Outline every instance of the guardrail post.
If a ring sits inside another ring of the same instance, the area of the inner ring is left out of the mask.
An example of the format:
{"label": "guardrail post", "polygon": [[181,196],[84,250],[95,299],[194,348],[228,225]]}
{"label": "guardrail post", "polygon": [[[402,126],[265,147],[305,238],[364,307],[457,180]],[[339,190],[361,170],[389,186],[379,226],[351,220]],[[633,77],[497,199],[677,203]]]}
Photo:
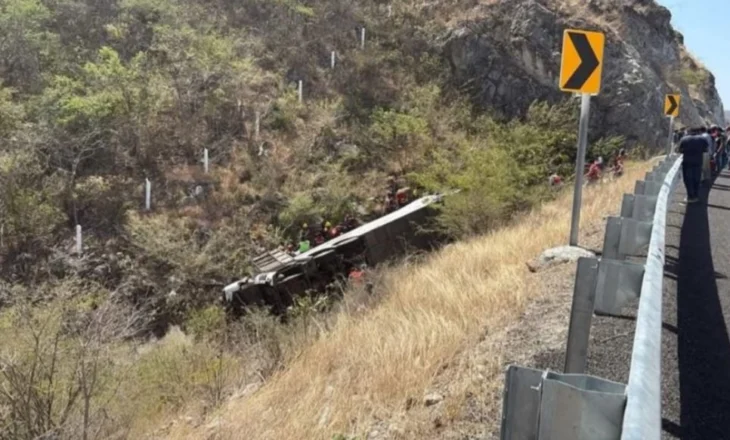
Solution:
{"label": "guardrail post", "polygon": [[584,373],[586,364],[591,325],[596,295],[596,287],[599,263],[596,258],[579,258],[575,279],[574,292],[570,318],[564,372],[580,374]]}

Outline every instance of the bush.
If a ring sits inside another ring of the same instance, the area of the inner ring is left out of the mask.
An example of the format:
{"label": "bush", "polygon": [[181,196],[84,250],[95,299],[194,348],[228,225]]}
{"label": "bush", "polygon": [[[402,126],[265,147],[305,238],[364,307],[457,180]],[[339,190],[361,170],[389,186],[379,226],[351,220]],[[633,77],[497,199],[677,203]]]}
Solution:
{"label": "bush", "polygon": [[219,337],[221,332],[225,330],[225,312],[222,307],[215,305],[210,306],[200,309],[193,310],[189,315],[184,327],[187,331],[195,336],[197,340],[208,339]]}
{"label": "bush", "polygon": [[696,86],[701,86],[706,83],[709,79],[709,75],[707,71],[703,69],[695,68],[684,68],[680,71],[680,75],[683,81],[689,85]]}

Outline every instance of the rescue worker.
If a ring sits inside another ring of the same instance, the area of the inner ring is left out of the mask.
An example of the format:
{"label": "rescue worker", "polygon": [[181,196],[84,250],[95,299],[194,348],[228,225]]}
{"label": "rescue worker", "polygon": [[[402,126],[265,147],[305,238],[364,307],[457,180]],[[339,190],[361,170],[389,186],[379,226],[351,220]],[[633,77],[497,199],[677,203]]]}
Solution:
{"label": "rescue worker", "polygon": [[325,241],[325,237],[323,233],[321,232],[320,232],[316,234],[314,240],[314,245],[317,246],[318,246],[324,243]]}
{"label": "rescue worker", "polygon": [[601,166],[603,162],[601,157],[600,157],[593,162],[592,162],[586,175],[587,184],[591,184],[595,183],[599,181],[601,177]]}
{"label": "rescue worker", "polygon": [[340,234],[340,226],[337,226],[330,228],[328,232],[328,239],[333,239],[339,236]]}
{"label": "rescue worker", "polygon": [[698,202],[704,164],[703,164],[708,146],[707,141],[705,137],[706,129],[703,127],[691,130],[690,135],[683,138],[680,143],[677,149],[680,154],[683,154],[682,169],[683,178],[687,193],[686,203],[694,203]]}
{"label": "rescue worker", "polygon": [[309,250],[311,245],[309,239],[305,239],[300,241],[299,246],[297,253],[297,254],[301,254],[308,251]]}
{"label": "rescue worker", "polygon": [[397,191],[396,196],[396,203],[398,208],[399,208],[406,205],[407,203],[408,196],[407,192],[407,188],[404,188]]}
{"label": "rescue worker", "polygon": [[307,223],[303,223],[300,230],[299,235],[299,240],[301,241],[308,238],[310,233],[308,224]]}
{"label": "rescue worker", "polygon": [[398,185],[395,176],[389,176],[387,180],[387,189],[386,193],[393,197],[395,196],[398,190]]}
{"label": "rescue worker", "polygon": [[326,241],[327,240],[328,240],[331,236],[330,232],[332,228],[332,224],[328,221],[324,221],[322,225],[322,234]]}
{"label": "rescue worker", "polygon": [[383,214],[385,215],[397,210],[397,204],[395,196],[391,195],[392,194],[387,194],[385,198],[383,209]]}
{"label": "rescue worker", "polygon": [[619,177],[623,175],[624,169],[624,161],[626,157],[626,151],[622,147],[619,152],[615,159],[613,173],[615,177]]}
{"label": "rescue worker", "polygon": [[358,227],[359,226],[358,222],[354,217],[352,214],[346,214],[344,218],[343,223],[344,229],[341,231],[346,232],[348,232]]}

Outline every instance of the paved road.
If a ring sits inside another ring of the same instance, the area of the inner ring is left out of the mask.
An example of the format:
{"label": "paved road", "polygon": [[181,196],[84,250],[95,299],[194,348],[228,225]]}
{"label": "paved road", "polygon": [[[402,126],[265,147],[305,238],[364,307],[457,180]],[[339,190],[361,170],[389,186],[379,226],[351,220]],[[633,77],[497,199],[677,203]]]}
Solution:
{"label": "paved road", "polygon": [[[681,202],[686,194],[680,181],[667,217],[666,260],[664,286],[664,308],[662,377],[663,439],[704,440],[730,440],[730,338],[727,331],[730,320],[730,207],[730,172],[726,171],[703,194],[706,203],[687,205]],[[591,333],[587,373],[627,384],[634,333],[637,303],[627,305],[620,317],[594,317]],[[562,371],[564,356],[562,352],[550,352],[538,359],[536,367]]]}
{"label": "paved road", "polygon": [[730,175],[726,170],[714,183],[709,195],[705,192],[706,204],[685,206],[683,222],[677,213],[673,213],[671,234],[674,247],[667,249],[673,253],[667,258],[664,319],[676,322],[676,333],[665,337],[671,345],[665,344],[665,349],[671,348],[673,352],[668,353],[663,366],[664,392],[671,400],[665,402],[664,426],[667,438],[694,440],[730,439],[730,340],[727,329],[730,317],[730,248]]}

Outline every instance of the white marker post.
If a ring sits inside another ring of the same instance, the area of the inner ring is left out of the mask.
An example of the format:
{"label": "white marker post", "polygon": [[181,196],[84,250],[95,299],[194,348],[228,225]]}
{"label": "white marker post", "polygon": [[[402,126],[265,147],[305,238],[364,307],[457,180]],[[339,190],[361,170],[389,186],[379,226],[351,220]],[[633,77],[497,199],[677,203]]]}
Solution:
{"label": "white marker post", "polygon": [[302,103],[303,99],[303,81],[301,80],[299,80],[298,85],[298,99],[299,103]]}
{"label": "white marker post", "polygon": [[145,186],[145,207],[147,211],[151,211],[151,181],[148,179],[146,179]]}
{"label": "white marker post", "polygon": [[673,130],[674,116],[670,116],[669,119],[669,132],[667,148],[666,154],[668,155],[672,154],[672,149],[674,136]]}
{"label": "white marker post", "polygon": [[392,5],[388,5],[388,18],[392,17]]}
{"label": "white marker post", "polygon": [[260,133],[260,112],[258,111],[256,111],[255,116],[255,139],[258,140]]}
{"label": "white marker post", "polygon": [[337,52],[333,51],[331,53],[331,69],[334,69],[336,64],[336,53]]}
{"label": "white marker post", "polygon": [[78,255],[81,255],[82,253],[83,248],[82,243],[82,229],[81,225],[76,224],[76,251]]}
{"label": "white marker post", "polygon": [[365,47],[365,33],[366,31],[364,25],[361,29],[361,49],[364,49]]}
{"label": "white marker post", "polygon": [[209,170],[209,159],[208,150],[206,147],[204,150],[204,160],[203,158],[204,166],[204,172],[207,174]]}
{"label": "white marker post", "polygon": [[587,147],[587,141],[589,124],[591,95],[584,92],[581,96],[581,110],[580,117],[576,164],[576,173],[574,194],[572,212],[570,236],[570,246],[577,246],[579,229],[581,204],[582,204],[582,196],[583,176],[585,164],[585,158]]}

